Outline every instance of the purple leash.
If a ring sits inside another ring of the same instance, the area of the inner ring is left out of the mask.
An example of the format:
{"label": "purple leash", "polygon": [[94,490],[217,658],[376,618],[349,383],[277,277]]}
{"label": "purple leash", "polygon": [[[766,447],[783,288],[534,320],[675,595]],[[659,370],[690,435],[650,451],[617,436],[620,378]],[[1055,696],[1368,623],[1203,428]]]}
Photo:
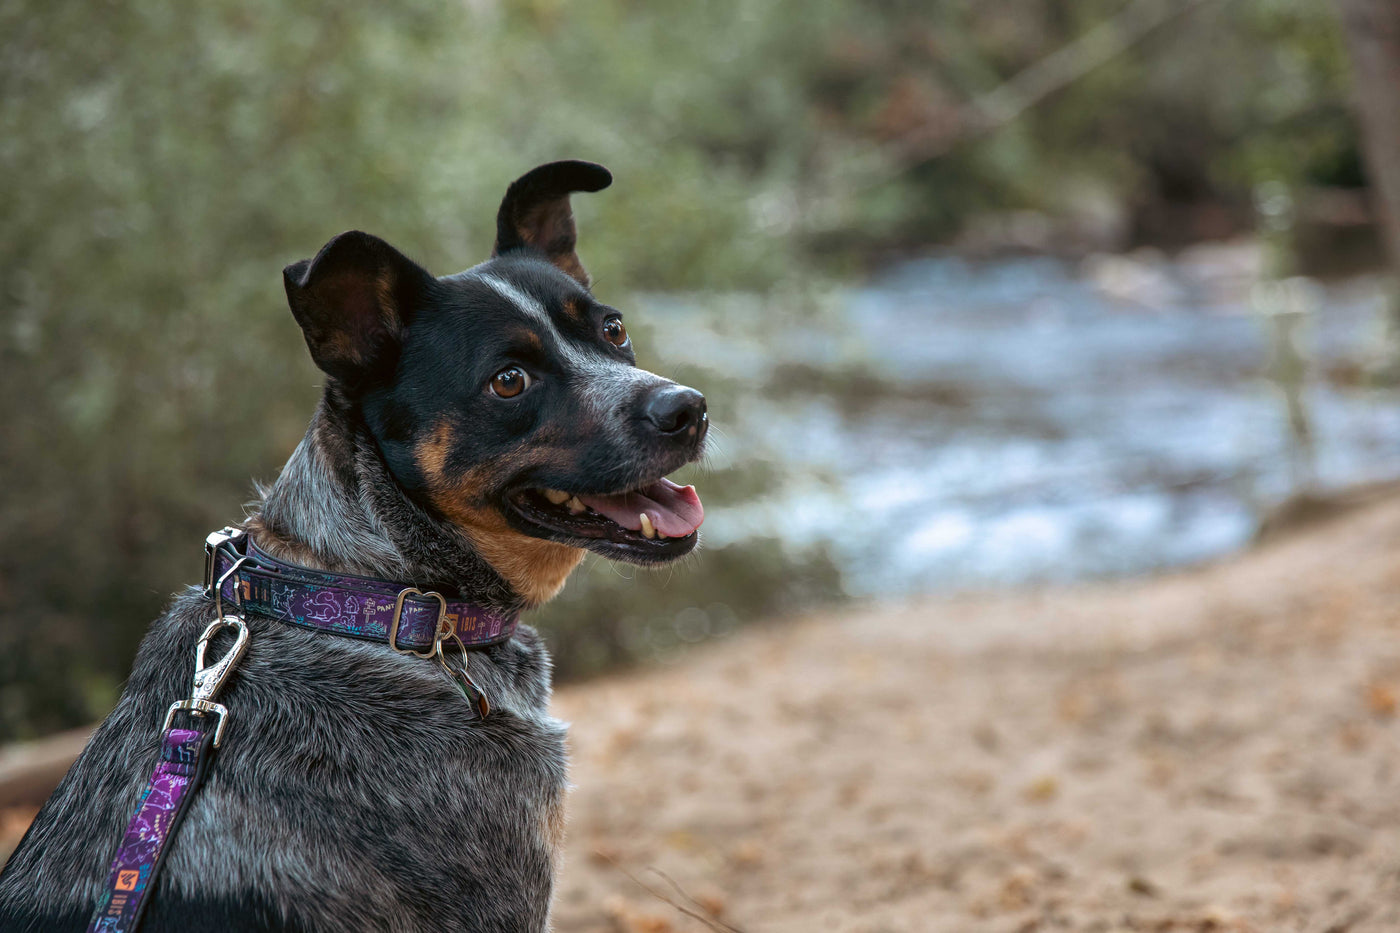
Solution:
{"label": "purple leash", "polygon": [[[208,771],[211,760],[222,739],[228,709],[213,700],[247,647],[248,629],[240,616],[222,616],[205,629],[196,648],[196,667],[191,698],[171,704],[163,729],[160,757],[114,857],[107,884],[87,928],[88,933],[129,933],[138,927],[155,880],[179,826]],[[205,652],[212,637],[225,627],[236,630],[236,642],[223,657],[206,667]],[[184,709],[194,718],[193,728],[174,728],[174,716]]]}

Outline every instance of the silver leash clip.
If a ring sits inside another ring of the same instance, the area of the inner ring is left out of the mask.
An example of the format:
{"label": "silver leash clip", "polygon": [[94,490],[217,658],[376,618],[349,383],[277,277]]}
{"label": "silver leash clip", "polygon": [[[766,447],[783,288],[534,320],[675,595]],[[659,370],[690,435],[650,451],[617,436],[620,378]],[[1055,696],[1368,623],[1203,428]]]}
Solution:
{"label": "silver leash clip", "polygon": [[[245,621],[238,615],[229,615],[218,618],[205,629],[199,640],[196,650],[196,667],[190,699],[174,702],[169,709],[162,730],[168,730],[177,711],[187,710],[197,717],[215,713],[218,717],[213,744],[216,748],[220,745],[228,712],[226,707],[213,700],[224,685],[233,669],[246,650],[249,634]],[[235,629],[235,642],[222,657],[207,665],[205,661],[207,647],[214,636],[225,627]]]}

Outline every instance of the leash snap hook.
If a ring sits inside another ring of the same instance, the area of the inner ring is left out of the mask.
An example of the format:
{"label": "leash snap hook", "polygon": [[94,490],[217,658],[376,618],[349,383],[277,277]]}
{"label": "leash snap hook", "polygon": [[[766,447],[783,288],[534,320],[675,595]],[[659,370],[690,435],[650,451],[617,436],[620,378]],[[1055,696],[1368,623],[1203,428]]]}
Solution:
{"label": "leash snap hook", "polygon": [[[197,643],[195,669],[190,699],[174,702],[168,710],[163,729],[168,730],[177,711],[187,710],[197,717],[215,713],[218,717],[213,744],[217,748],[221,742],[227,716],[227,708],[214,700],[245,651],[249,633],[245,622],[239,615],[225,615],[217,619],[206,628]],[[206,664],[206,652],[211,639],[223,628],[235,629],[235,642],[224,655],[211,663]]]}
{"label": "leash snap hook", "polygon": [[[249,634],[245,621],[238,615],[225,615],[209,625],[201,636],[196,648],[196,671],[193,683],[192,699],[210,701],[222,687],[246,649]],[[235,628],[235,642],[223,656],[210,664],[205,664],[206,651],[212,638],[221,628]]]}

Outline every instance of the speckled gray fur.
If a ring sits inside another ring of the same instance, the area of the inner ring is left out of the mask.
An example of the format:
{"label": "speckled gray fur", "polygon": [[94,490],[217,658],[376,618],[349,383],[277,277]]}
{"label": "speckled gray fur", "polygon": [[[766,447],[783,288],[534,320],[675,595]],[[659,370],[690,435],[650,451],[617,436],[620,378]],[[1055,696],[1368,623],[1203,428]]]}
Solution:
{"label": "speckled gray fur", "polygon": [[[532,931],[547,929],[556,833],[566,786],[565,725],[549,717],[550,661],[538,635],[525,625],[504,645],[472,654],[471,673],[492,699],[495,709],[485,722],[467,721],[464,698],[435,663],[394,654],[385,647],[250,617],[250,648],[222,698],[231,712],[223,745],[159,878],[142,932],[259,930]],[[196,637],[213,617],[212,603],[192,587],[150,628],[120,701],[40,814],[0,878],[0,931],[82,930],[103,884],[111,856],[156,760],[160,725],[168,704],[189,694]],[[510,591],[449,526],[424,514],[393,484],[349,406],[332,389],[284,475],[264,496],[269,511],[260,518],[315,552],[323,565],[421,582],[448,580],[504,606],[514,601]]]}

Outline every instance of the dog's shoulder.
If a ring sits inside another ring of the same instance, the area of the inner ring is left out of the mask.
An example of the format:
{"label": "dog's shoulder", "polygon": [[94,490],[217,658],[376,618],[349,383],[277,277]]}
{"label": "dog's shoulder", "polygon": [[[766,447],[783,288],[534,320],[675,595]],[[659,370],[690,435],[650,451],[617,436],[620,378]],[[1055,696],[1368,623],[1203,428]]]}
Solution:
{"label": "dog's shoulder", "polygon": [[[169,852],[144,925],[147,930],[238,929],[228,917],[260,916],[258,929],[294,929],[361,916],[365,929],[399,928],[452,929],[448,916],[480,929],[511,928],[522,918],[461,917],[462,903],[533,910],[548,903],[553,836],[566,784],[564,726],[549,717],[550,660],[536,633],[523,625],[511,641],[472,656],[471,673],[496,706],[485,722],[470,719],[466,699],[436,663],[392,653],[386,646],[333,637],[255,616],[249,618],[249,646],[221,699],[229,709],[227,731],[213,768]],[[105,881],[108,863],[157,759],[161,723],[170,702],[188,696],[199,634],[214,615],[208,602],[191,590],[150,628],[121,699],[36,819],[0,880],[0,928],[57,930],[85,920]],[[478,897],[478,888],[502,884],[534,895],[507,899]]]}

